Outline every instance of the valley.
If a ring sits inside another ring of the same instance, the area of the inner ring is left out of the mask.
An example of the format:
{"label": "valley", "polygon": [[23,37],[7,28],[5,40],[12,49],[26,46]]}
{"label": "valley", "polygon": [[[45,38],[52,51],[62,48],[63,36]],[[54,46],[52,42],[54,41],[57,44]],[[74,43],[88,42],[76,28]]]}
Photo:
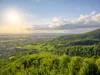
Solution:
{"label": "valley", "polygon": [[58,34],[40,35],[31,36],[27,35],[21,36],[23,35],[17,36],[13,35],[8,36],[4,36],[4,35],[0,37],[0,58],[1,56],[0,63],[0,74],[3,75],[63,75],[78,75],[99,75],[100,73],[100,52],[100,29],[96,29],[98,30],[94,30],[94,31],[81,34],[69,35],[56,35]]}

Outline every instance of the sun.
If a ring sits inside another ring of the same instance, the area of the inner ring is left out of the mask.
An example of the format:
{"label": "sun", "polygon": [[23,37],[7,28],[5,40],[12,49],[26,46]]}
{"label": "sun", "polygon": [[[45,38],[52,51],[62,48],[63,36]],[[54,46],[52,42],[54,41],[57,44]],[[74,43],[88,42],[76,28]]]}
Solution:
{"label": "sun", "polygon": [[18,23],[20,21],[20,17],[18,13],[14,11],[10,11],[12,12],[7,12],[6,17],[7,17],[7,21],[10,23]]}
{"label": "sun", "polygon": [[31,31],[28,31],[27,28],[29,28],[29,25],[26,24],[26,19],[25,21],[24,13],[20,12],[22,11],[14,10],[8,10],[4,12],[3,15],[3,19],[4,27],[3,25],[0,29],[0,33],[16,33],[20,34],[25,33],[31,33]]}

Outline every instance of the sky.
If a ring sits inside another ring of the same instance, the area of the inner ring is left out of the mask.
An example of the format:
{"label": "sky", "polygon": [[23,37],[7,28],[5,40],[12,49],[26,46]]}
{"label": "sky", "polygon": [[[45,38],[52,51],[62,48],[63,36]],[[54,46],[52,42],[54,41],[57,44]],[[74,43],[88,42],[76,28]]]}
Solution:
{"label": "sky", "polygon": [[100,28],[100,0],[0,0],[0,33],[42,33],[40,32],[45,33],[83,33],[88,31],[92,31],[92,30]]}

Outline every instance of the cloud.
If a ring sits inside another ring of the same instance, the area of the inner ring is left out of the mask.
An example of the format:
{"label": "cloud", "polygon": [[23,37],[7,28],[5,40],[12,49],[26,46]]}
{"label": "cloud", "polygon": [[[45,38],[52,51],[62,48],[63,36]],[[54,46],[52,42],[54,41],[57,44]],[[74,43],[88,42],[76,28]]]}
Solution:
{"label": "cloud", "polygon": [[93,15],[97,12],[94,11],[90,14]]}
{"label": "cloud", "polygon": [[83,23],[83,24],[88,21],[91,21],[92,16],[95,16],[95,11],[94,11],[89,15],[81,15],[77,18],[71,21],[72,24]]}
{"label": "cloud", "polygon": [[47,30],[52,32],[54,30],[62,30],[62,32],[68,32],[68,30],[72,30],[70,32],[72,31],[74,33],[79,32],[77,33],[81,32],[85,32],[87,29],[87,31],[92,30],[98,28],[100,28],[100,13],[96,14],[96,13],[94,10],[93,12],[88,15],[89,14],[81,15],[79,17],[69,21],[67,20],[65,19],[67,18],[62,19],[59,17],[54,17],[51,19],[51,23],[47,24],[35,25],[31,25],[33,26],[27,29],[30,30]]}
{"label": "cloud", "polygon": [[77,18],[70,21],[69,22],[68,24],[64,24],[64,25],[59,27],[58,29],[72,29],[85,28],[95,28],[93,27],[98,28],[99,27],[100,29],[100,12],[99,14],[95,14],[95,11],[93,12],[89,15],[81,15]]}
{"label": "cloud", "polygon": [[92,20],[96,22],[100,23],[100,13],[94,16],[92,16]]}
{"label": "cloud", "polygon": [[62,21],[60,17],[53,17],[51,24],[49,24],[49,27],[52,28],[58,27],[63,25]]}

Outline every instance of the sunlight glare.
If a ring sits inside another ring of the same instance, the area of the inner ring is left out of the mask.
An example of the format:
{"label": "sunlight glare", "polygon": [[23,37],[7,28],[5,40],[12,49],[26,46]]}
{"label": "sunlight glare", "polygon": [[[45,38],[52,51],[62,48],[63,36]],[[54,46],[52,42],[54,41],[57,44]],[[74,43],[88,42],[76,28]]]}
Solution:
{"label": "sunlight glare", "polygon": [[13,11],[11,12],[7,12],[6,16],[7,14],[7,21],[11,23],[18,23],[20,21],[20,17],[18,13]]}

